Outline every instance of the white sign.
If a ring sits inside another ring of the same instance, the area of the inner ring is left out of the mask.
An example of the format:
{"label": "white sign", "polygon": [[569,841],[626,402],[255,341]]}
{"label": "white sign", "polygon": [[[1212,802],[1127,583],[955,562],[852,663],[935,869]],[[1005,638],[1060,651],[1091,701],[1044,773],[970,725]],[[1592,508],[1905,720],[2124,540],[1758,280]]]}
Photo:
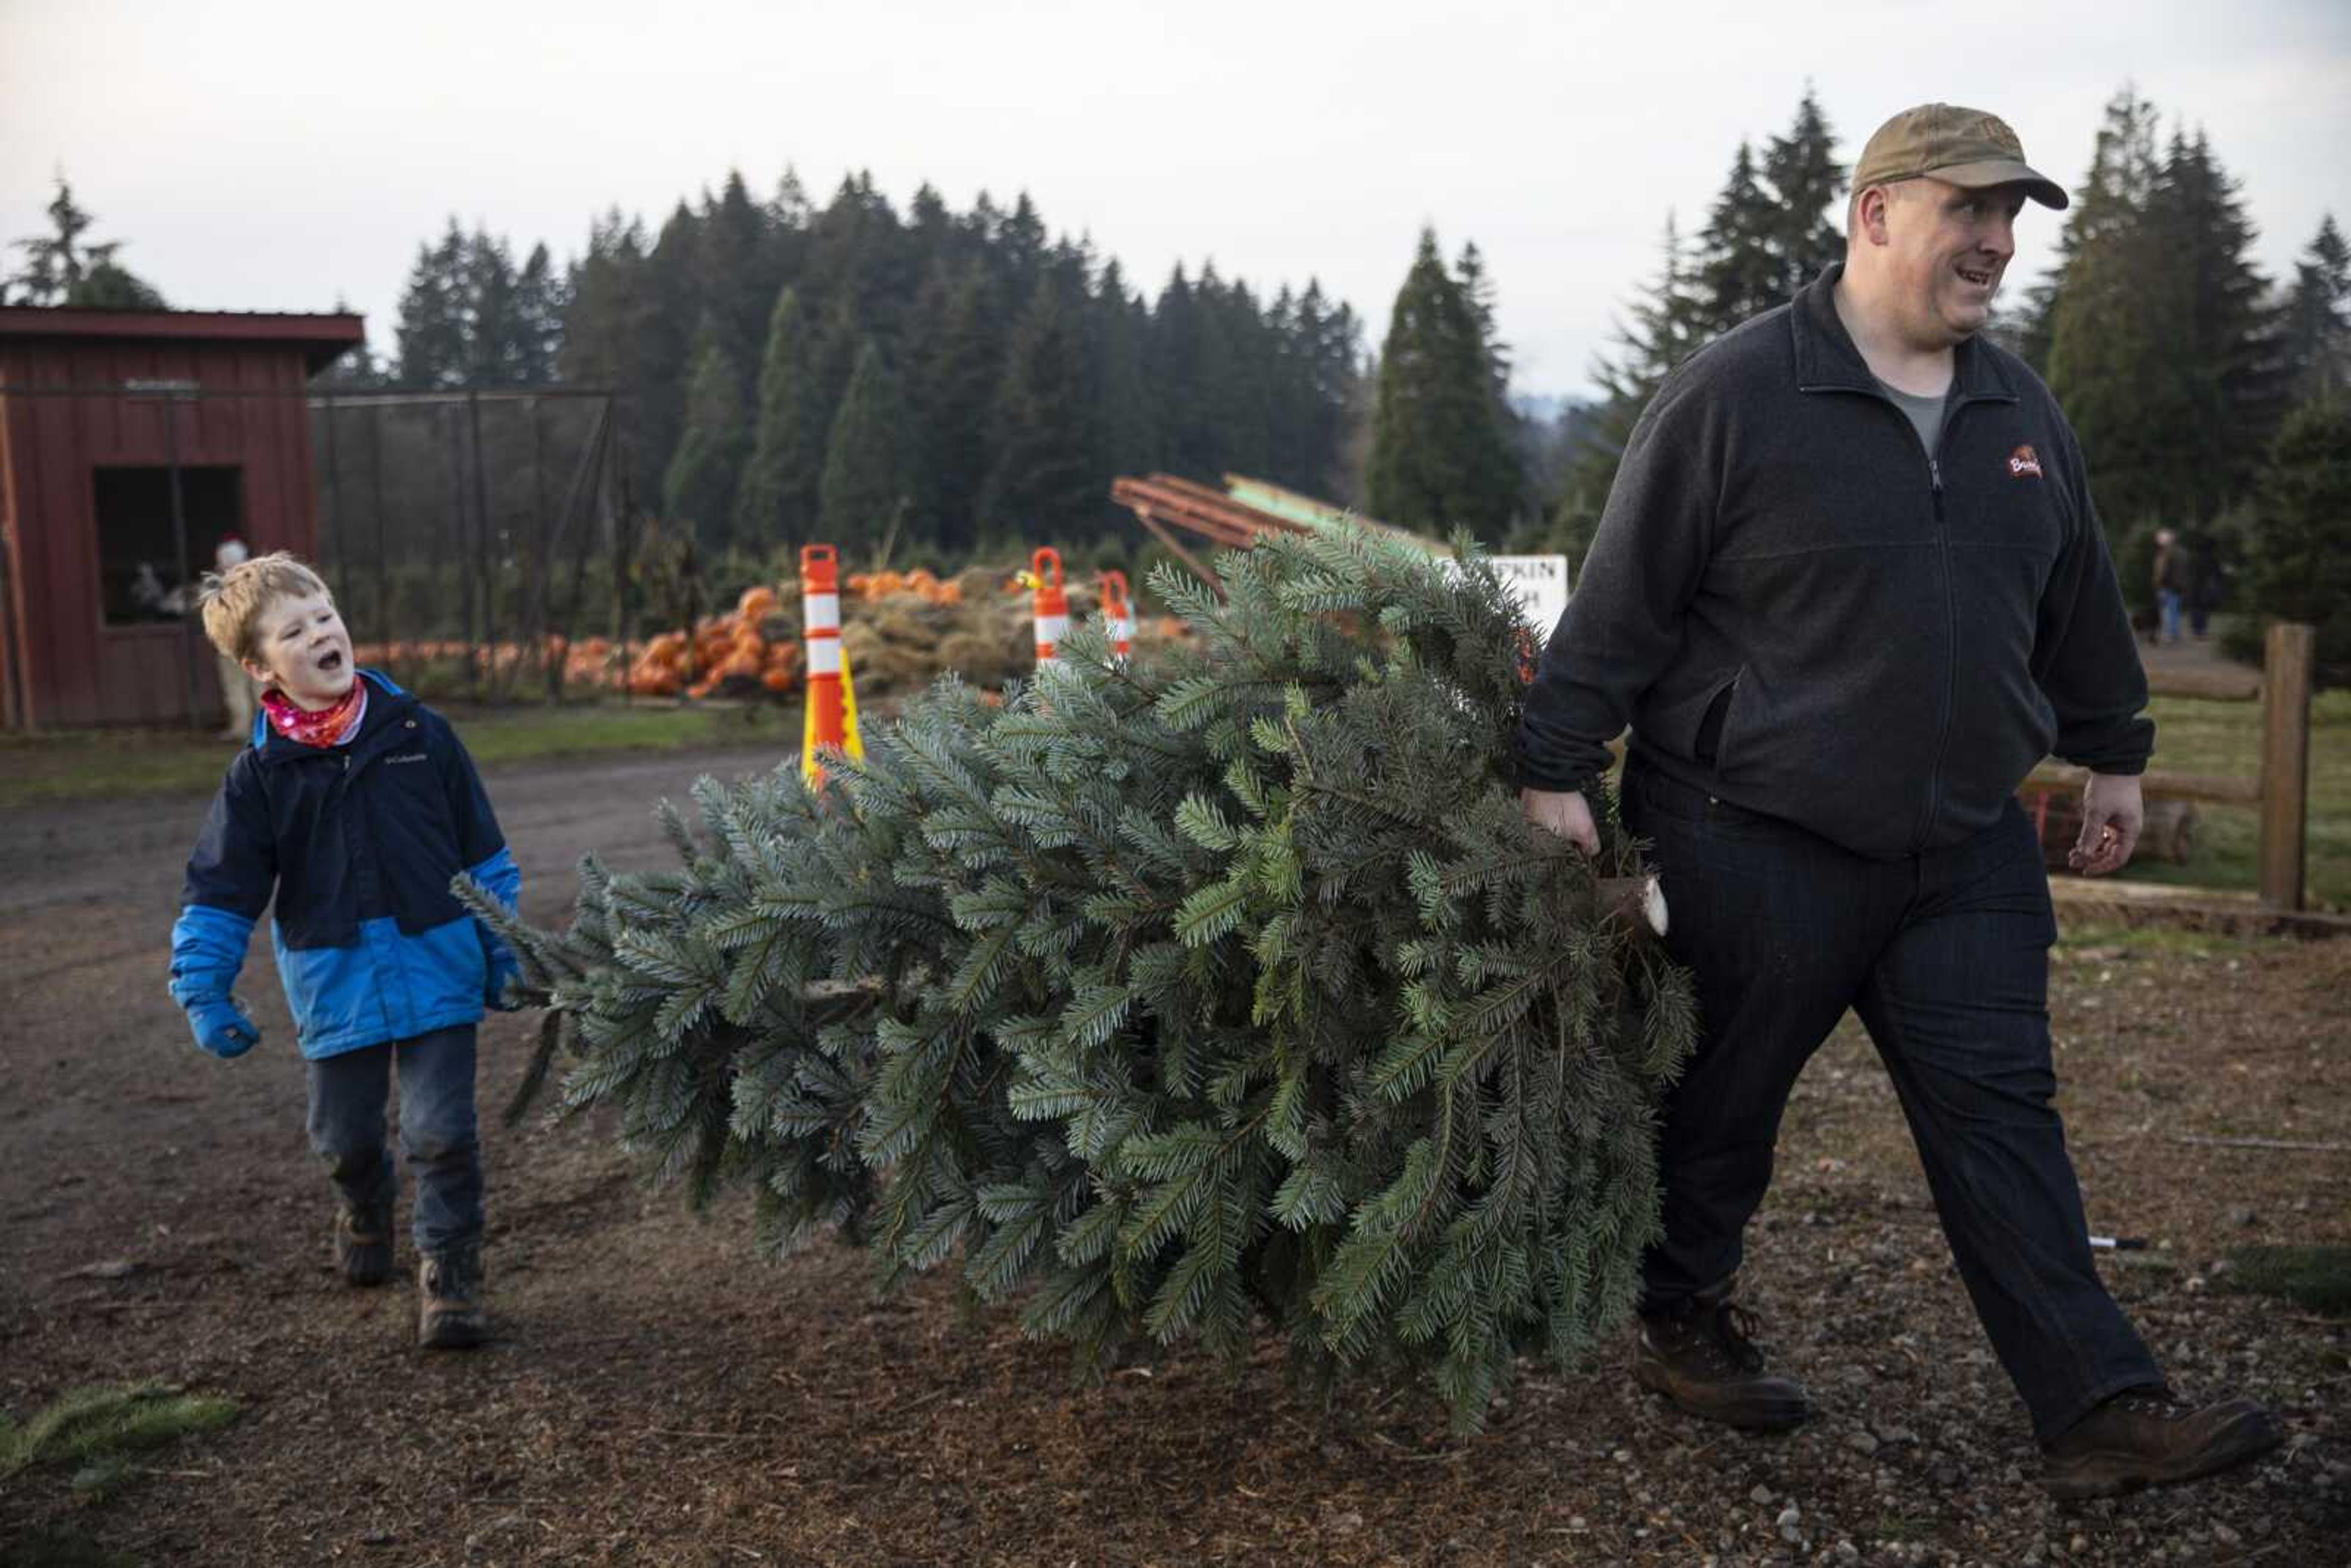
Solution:
{"label": "white sign", "polygon": [[1540,639],[1547,640],[1565,611],[1569,598],[1569,561],[1564,554],[1527,556],[1495,556],[1488,559],[1497,573],[1524,606]]}

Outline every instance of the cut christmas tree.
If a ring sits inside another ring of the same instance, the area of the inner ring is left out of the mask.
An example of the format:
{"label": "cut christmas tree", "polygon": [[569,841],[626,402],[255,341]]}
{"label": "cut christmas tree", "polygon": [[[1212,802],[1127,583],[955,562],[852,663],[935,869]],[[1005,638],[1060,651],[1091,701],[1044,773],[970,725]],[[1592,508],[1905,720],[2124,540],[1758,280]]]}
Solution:
{"label": "cut christmas tree", "polygon": [[1172,571],[1152,584],[1196,634],[1154,661],[1122,664],[1092,626],[997,708],[950,678],[918,699],[810,792],[792,765],[740,784],[698,783],[699,830],[663,802],[679,870],[614,877],[586,860],[574,924],[560,934],[521,928],[476,898],[521,954],[526,991],[550,1012],[523,1103],[560,1053],[565,1108],[617,1107],[628,1140],[700,1201],[728,1181],[756,1189],[760,1242],[781,1252],[828,1228],[870,1249],[882,1287],[951,1262],[983,1300],[1018,1302],[1029,1333],[1071,1342],[1084,1371],[1143,1340],[1232,1351],[1270,1328],[1322,1373],[1366,1364],[1428,1373],[1464,1429],[1474,1428],[1521,1352],[1569,1363],[1631,1305],[1641,1249],[1657,1232],[1654,1108],[1693,1039],[1691,988],[1654,942],[1636,850],[1612,829],[1598,863],[1523,821],[1510,774],[1529,628],[1493,570],[1466,547],[1458,568],[1351,532],[1273,538],[1217,560],[1228,597]]}

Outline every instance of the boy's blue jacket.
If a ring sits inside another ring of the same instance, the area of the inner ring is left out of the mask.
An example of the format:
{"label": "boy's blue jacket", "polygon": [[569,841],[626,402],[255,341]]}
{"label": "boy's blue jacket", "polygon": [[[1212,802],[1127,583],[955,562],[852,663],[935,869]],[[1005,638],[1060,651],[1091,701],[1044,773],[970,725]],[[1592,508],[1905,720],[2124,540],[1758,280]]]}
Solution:
{"label": "boy's blue jacket", "polygon": [[513,971],[507,946],[458,903],[448,889],[462,870],[513,909],[521,880],[470,758],[445,720],[378,673],[361,670],[371,689],[360,733],[348,746],[319,749],[286,739],[256,719],[255,742],[232,763],[188,863],[182,912],[173,930],[171,992],[183,1008],[231,994],[255,923],[276,894],[272,939],[303,1057],[313,1060],[480,1019],[490,988]]}

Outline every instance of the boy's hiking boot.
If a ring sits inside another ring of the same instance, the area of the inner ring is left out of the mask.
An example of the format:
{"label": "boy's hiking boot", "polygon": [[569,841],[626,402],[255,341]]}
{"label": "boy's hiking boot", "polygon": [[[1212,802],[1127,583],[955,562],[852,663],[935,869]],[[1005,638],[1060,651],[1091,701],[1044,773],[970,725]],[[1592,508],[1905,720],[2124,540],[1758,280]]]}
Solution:
{"label": "boy's hiking boot", "polygon": [[1752,1315],[1730,1302],[1729,1282],[1693,1296],[1679,1312],[1642,1318],[1634,1371],[1635,1381],[1694,1416],[1749,1430],[1783,1431],[1802,1423],[1810,1414],[1806,1393],[1795,1381],[1765,1374],[1763,1357],[1750,1338],[1756,1324]]}
{"label": "boy's hiking boot", "polygon": [[419,1344],[425,1349],[460,1349],[476,1346],[487,1337],[487,1321],[483,1301],[484,1274],[478,1247],[466,1247],[423,1258],[419,1267]]}
{"label": "boy's hiking boot", "polygon": [[339,1202],[333,1230],[333,1252],[336,1264],[349,1284],[370,1287],[381,1284],[390,1277],[392,1261],[392,1191],[388,1182],[376,1200],[358,1209]]}
{"label": "boy's hiking boot", "polygon": [[2250,1399],[2235,1396],[2193,1409],[2163,1387],[2131,1389],[2107,1399],[2065,1433],[2044,1446],[2047,1466],[2042,1482],[2051,1497],[2063,1500],[2115,1496],[2149,1485],[2179,1482],[2215,1474],[2252,1460],[2280,1446],[2283,1434],[2275,1416]]}

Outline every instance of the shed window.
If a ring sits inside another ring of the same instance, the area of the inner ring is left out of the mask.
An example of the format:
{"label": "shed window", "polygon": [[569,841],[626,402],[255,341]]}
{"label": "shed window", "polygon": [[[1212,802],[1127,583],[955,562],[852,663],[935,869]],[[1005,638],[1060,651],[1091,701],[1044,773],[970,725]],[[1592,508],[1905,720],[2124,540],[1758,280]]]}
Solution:
{"label": "shed window", "polygon": [[109,626],[174,621],[193,607],[193,580],[213,566],[216,548],[225,535],[243,536],[242,469],[236,465],[183,466],[178,470],[186,530],[186,570],[183,574],[173,516],[169,466],[101,466],[93,470],[103,618]]}

